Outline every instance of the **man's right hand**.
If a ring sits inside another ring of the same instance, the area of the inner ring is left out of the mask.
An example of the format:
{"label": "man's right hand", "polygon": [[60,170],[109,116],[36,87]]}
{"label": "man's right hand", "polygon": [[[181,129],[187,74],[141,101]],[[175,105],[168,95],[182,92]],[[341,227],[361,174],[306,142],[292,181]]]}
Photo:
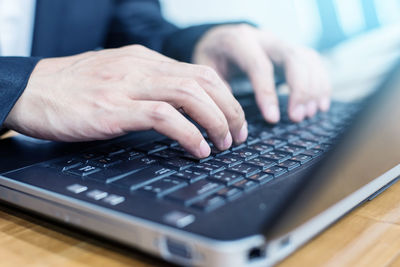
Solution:
{"label": "man's right hand", "polygon": [[34,137],[60,141],[83,141],[109,139],[133,131],[153,129],[177,141],[187,150],[199,158],[209,156],[210,148],[197,127],[184,117],[181,112],[188,114],[193,120],[206,129],[208,135],[218,149],[225,150],[231,146],[233,140],[237,143],[245,142],[247,135],[247,126],[243,110],[230,91],[214,70],[209,67],[178,62],[139,45],[134,45],[126,47],[85,53],[69,57],[42,59],[35,68],[24,92],[6,119],[4,126]]}

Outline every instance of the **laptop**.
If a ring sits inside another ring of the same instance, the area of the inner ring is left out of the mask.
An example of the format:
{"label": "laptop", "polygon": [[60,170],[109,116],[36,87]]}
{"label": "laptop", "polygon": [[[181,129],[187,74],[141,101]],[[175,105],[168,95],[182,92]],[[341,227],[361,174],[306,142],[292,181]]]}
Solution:
{"label": "laptop", "polygon": [[277,263],[358,205],[373,198],[397,180],[400,173],[400,125],[398,121],[400,114],[400,67],[396,67],[374,94],[362,101],[346,103],[333,102],[329,112],[323,113],[297,124],[290,122],[286,113],[287,98],[281,97],[282,121],[275,125],[266,124],[259,114],[252,93],[238,97],[245,111],[249,126],[249,136],[246,142],[221,153],[213,147],[211,156],[200,160],[187,153],[175,141],[151,131],[133,133],[123,137],[107,141],[69,144],[45,141],[18,136],[0,141],[0,199],[21,208],[127,245],[180,265],[207,266],[269,266]]}

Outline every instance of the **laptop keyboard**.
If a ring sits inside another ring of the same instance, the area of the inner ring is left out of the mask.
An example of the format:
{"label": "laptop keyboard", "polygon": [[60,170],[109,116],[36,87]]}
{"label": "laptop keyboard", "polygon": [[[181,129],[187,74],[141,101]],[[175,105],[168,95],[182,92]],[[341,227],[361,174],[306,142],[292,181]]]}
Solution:
{"label": "laptop keyboard", "polygon": [[[228,151],[219,152],[209,140],[212,151],[210,157],[203,159],[198,159],[189,154],[175,141],[167,138],[152,142],[139,145],[133,145],[128,141],[90,150],[64,159],[50,162],[50,167],[55,168],[66,175],[71,175],[86,180],[94,181],[124,190],[127,198],[131,194],[138,194],[163,201],[169,201],[195,209],[203,211],[210,211],[238,198],[257,188],[283,177],[287,174],[294,171],[315,160],[329,150],[335,142],[339,134],[345,129],[353,115],[358,109],[355,105],[334,103],[329,112],[318,114],[312,118],[296,124],[289,121],[284,111],[281,122],[275,125],[271,125],[264,122],[261,117],[249,119],[249,135],[247,141],[243,144],[231,147]],[[114,196],[117,200],[123,201],[124,197]]]}

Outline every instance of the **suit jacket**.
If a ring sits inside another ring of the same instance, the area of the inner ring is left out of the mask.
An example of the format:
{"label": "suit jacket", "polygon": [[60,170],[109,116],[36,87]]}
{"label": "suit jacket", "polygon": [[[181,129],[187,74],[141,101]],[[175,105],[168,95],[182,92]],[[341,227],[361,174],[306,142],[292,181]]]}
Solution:
{"label": "suit jacket", "polygon": [[109,48],[132,44],[141,44],[147,47],[179,60],[190,62],[193,49],[198,40],[212,25],[202,25],[181,29],[166,21],[162,16],[158,0],[37,0],[32,51],[32,57],[0,57],[0,128],[8,114],[26,87],[30,75],[38,61],[44,57],[51,57],[66,56],[101,48]]}

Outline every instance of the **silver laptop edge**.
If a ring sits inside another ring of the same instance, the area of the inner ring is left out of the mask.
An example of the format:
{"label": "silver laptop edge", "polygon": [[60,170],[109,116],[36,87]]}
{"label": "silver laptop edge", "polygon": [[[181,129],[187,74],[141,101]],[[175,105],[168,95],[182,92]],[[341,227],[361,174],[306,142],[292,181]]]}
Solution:
{"label": "silver laptop edge", "polygon": [[[205,266],[270,266],[278,262],[293,252],[299,247],[336,221],[352,209],[394,180],[400,175],[400,164],[393,168],[356,191],[289,233],[268,242],[262,235],[252,236],[244,239],[233,241],[220,241],[207,238],[146,220],[131,216],[46,190],[0,176],[0,199],[64,222],[123,243],[160,257],[169,261],[184,265]],[[193,257],[190,261],[170,254],[166,247],[166,239],[177,240],[185,244],[191,251]],[[249,253],[255,249],[263,250],[265,255],[249,260]]]}

